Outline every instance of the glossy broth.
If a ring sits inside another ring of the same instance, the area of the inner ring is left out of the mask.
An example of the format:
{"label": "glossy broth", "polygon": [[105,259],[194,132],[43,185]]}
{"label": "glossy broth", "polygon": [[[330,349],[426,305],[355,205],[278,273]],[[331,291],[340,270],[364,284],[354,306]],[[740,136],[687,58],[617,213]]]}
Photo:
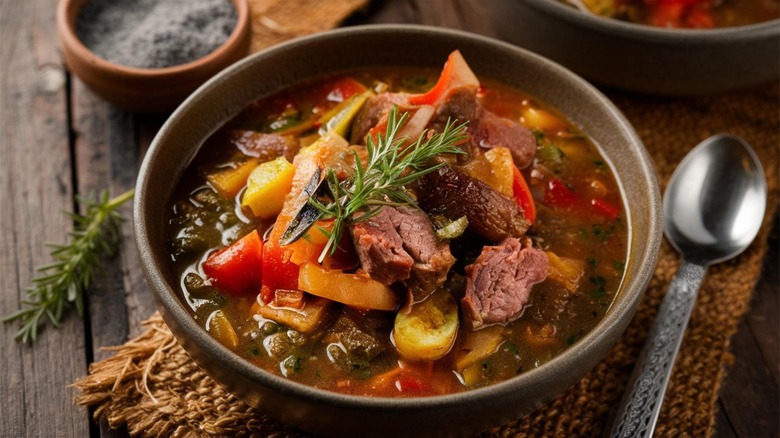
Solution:
{"label": "glossy broth", "polygon": [[[539,247],[576,262],[582,271],[574,291],[549,278],[533,288],[529,302],[520,318],[504,325],[488,327],[483,333],[502,332],[494,352],[462,369],[454,364],[472,330],[461,322],[457,339],[450,353],[436,362],[403,363],[393,347],[392,331],[395,312],[364,310],[338,304],[328,324],[308,336],[256,314],[257,294],[237,297],[225,294],[205,280],[201,264],[215,251],[231,244],[254,229],[265,235],[274,220],[259,220],[240,208],[241,191],[234,197],[222,197],[206,181],[206,176],[221,168],[235,167],[249,159],[230,142],[231,131],[288,132],[291,139],[305,146],[317,137],[317,127],[304,126],[311,114],[322,114],[339,103],[339,98],[327,89],[337,78],[330,77],[297,85],[254,103],[208,139],[178,185],[168,212],[168,233],[172,265],[181,280],[181,294],[198,323],[242,357],[268,371],[311,386],[344,393],[377,396],[424,396],[457,392],[502,381],[542,365],[577,342],[599,322],[612,304],[622,281],[627,251],[627,218],[622,206],[621,193],[609,166],[592,142],[559,114],[524,93],[497,83],[483,80],[479,95],[481,105],[499,115],[532,127],[537,140],[537,154],[533,165],[522,171],[534,195],[538,216],[528,233]],[[418,93],[433,87],[438,71],[393,68],[349,73],[366,87]],[[462,294],[465,264],[474,259],[485,242],[468,234],[450,244],[457,261],[445,285],[457,298]],[[358,334],[348,340],[368,352],[371,361],[349,356],[333,330],[347,330],[351,320],[374,339],[368,342]],[[552,179],[564,184],[589,205],[572,207],[545,201]]]}

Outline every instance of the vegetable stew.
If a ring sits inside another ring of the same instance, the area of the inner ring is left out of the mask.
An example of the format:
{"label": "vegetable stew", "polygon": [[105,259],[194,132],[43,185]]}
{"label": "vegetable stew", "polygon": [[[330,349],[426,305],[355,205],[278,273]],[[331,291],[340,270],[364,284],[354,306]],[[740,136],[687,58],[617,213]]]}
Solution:
{"label": "vegetable stew", "polygon": [[780,2],[776,0],[562,0],[568,3],[595,14],[630,22],[665,28],[702,29],[742,26],[773,20],[780,18]]}
{"label": "vegetable stew", "polygon": [[609,165],[586,136],[553,109],[516,89],[476,77],[458,51],[452,53],[441,72],[407,68],[355,71],[302,83],[254,102],[207,140],[179,183],[168,211],[168,238],[172,265],[181,279],[181,294],[199,324],[223,345],[267,371],[318,388],[350,394],[393,397],[432,396],[486,386],[538,367],[574,344],[601,320],[619,290],[626,260],[628,228],[620,191]]}

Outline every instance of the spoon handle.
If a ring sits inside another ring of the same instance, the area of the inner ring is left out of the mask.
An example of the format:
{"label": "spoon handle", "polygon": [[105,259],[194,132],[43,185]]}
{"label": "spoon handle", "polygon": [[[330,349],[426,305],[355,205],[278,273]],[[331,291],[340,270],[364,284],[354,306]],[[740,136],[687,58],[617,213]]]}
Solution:
{"label": "spoon handle", "polygon": [[614,425],[610,432],[610,438],[621,438],[651,437],[658,417],[666,388],[670,378],[674,362],[682,341],[684,332],[691,314],[697,293],[707,268],[683,260],[660,307],[659,311],[630,379],[615,420]]}

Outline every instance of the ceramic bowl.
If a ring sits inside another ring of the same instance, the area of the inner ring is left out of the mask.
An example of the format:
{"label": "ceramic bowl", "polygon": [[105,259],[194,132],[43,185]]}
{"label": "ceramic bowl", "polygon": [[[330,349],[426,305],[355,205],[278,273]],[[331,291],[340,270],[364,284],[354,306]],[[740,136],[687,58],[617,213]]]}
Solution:
{"label": "ceramic bowl", "polygon": [[134,111],[159,113],[172,111],[190,94],[207,80],[223,69],[248,54],[250,40],[249,11],[246,0],[231,0],[237,11],[237,24],[230,36],[220,47],[200,59],[181,65],[163,68],[135,68],[109,62],[90,51],[77,37],[75,29],[79,11],[87,0],[60,0],[56,17],[58,37],[66,65],[70,71],[80,78],[91,90],[104,99],[122,108]]}
{"label": "ceramic bowl", "polygon": [[[281,421],[320,434],[336,436],[450,436],[479,431],[518,418],[572,386],[604,357],[627,326],[654,270],[661,237],[661,206],[658,186],[650,160],[639,138],[624,117],[599,91],[573,73],[537,55],[502,42],[470,34],[427,27],[392,25],[347,28],[291,41],[252,56],[227,69],[200,88],[179,107],[160,130],[144,160],[138,180],[134,213],[137,239],[145,273],[164,319],[192,358],[233,393]],[[496,385],[451,395],[422,398],[396,399],[343,395],[299,384],[276,376],[250,364],[221,345],[196,323],[177,292],[180,284],[166,249],[166,214],[174,185],[207,137],[254,100],[276,92],[291,84],[340,70],[381,66],[419,66],[440,69],[449,52],[459,48],[478,76],[497,80],[522,90],[563,112],[594,141],[616,173],[631,225],[625,278],[613,305],[595,329],[555,359],[531,371]]]}
{"label": "ceramic bowl", "polygon": [[489,14],[495,30],[501,38],[545,56],[598,83],[623,89],[654,94],[675,95],[698,95],[736,90],[777,79],[780,68],[780,20],[745,26],[703,30],[687,30],[665,29],[629,23],[585,13],[555,0],[511,0],[489,7]]}

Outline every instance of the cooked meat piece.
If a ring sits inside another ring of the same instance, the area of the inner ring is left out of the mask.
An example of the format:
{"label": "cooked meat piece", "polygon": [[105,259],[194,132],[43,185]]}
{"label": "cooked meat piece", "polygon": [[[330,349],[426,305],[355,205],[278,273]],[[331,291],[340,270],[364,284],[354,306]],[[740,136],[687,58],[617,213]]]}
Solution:
{"label": "cooked meat piece", "polygon": [[408,95],[401,93],[391,93],[387,92],[379,94],[368,99],[356,116],[352,126],[351,139],[351,144],[364,144],[364,138],[368,132],[385,118],[394,105],[398,105],[400,107],[408,105]]}
{"label": "cooked meat piece", "polygon": [[506,147],[510,150],[515,164],[520,169],[526,168],[532,163],[536,150],[536,139],[531,131],[518,123],[508,119],[500,117],[480,106],[477,111],[478,117],[473,127],[469,128],[472,144],[483,148]]}
{"label": "cooked meat piece", "polygon": [[369,361],[385,350],[387,346],[376,335],[373,330],[363,324],[359,323],[349,315],[342,313],[338,318],[329,331],[327,335],[326,341],[337,342],[341,344],[347,355],[346,359],[350,362],[364,362]]}
{"label": "cooked meat piece", "polygon": [[413,302],[421,301],[426,298],[446,281],[447,275],[455,260],[450,251],[449,244],[444,241],[439,241],[434,232],[432,223],[426,214],[420,210],[412,207],[402,206],[394,208],[395,223],[399,234],[403,241],[404,248],[414,260],[408,284],[411,290]]}
{"label": "cooked meat piece", "polygon": [[403,240],[399,233],[394,221],[395,211],[392,207],[383,207],[378,214],[368,220],[354,223],[350,226],[355,248],[361,263],[361,268],[375,280],[387,285],[409,278],[414,260],[403,248]]}
{"label": "cooked meat piece", "polygon": [[469,223],[469,229],[492,242],[498,242],[507,237],[522,237],[530,225],[525,217],[522,209],[516,202],[482,182],[456,170],[448,166],[444,166],[420,178],[416,191],[419,205],[429,214],[441,214],[453,220],[466,215]]}
{"label": "cooked meat piece", "polygon": [[530,239],[507,238],[496,246],[486,246],[475,262],[466,267],[467,280],[466,287],[466,294],[462,301],[464,311],[472,320],[474,328],[489,324],[510,322],[520,316],[524,306],[528,301],[533,285],[544,281],[547,275],[548,260],[545,251],[531,247]]}
{"label": "cooked meat piece", "polygon": [[260,158],[261,161],[269,161],[283,155],[287,160],[291,162],[298,151],[298,145],[297,141],[288,141],[285,137],[275,134],[270,134],[247,130],[234,130],[230,132],[230,139],[231,143],[248,156]]}
{"label": "cooked meat piece", "polygon": [[521,169],[531,165],[536,149],[536,140],[531,131],[518,123],[508,119],[500,117],[481,106],[476,95],[477,91],[476,87],[466,86],[451,90],[437,109],[436,115],[429,128],[440,133],[448,119],[461,123],[468,120],[468,131],[471,137],[471,147],[489,149],[502,146],[510,149],[515,163]]}
{"label": "cooked meat piece", "polygon": [[431,223],[426,214],[418,209],[404,206],[398,207],[385,206],[374,217],[366,221],[354,223],[351,228],[356,251],[361,261],[361,267],[374,279],[388,285],[398,281],[407,280],[414,301],[422,300],[444,283],[450,268],[455,261],[450,252],[448,243],[439,241],[436,237]]}
{"label": "cooked meat piece", "polygon": [[476,96],[477,90],[477,86],[463,86],[449,91],[438,106],[436,111],[436,115],[431,124],[431,128],[438,132],[442,130],[448,119],[459,124],[468,121],[470,126],[476,121],[480,107],[479,103]]}

